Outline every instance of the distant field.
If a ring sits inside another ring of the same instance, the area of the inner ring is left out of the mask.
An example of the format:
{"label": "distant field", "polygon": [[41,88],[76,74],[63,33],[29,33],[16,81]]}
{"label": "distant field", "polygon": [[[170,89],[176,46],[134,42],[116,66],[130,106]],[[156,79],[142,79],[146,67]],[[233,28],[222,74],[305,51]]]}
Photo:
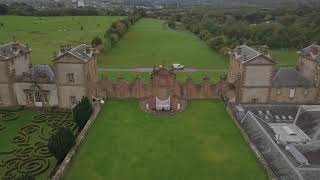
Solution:
{"label": "distant field", "polygon": [[[100,76],[106,76],[115,83],[118,77],[122,77],[129,83],[131,83],[132,82],[134,78],[139,77],[142,81],[144,83],[148,83],[150,80],[150,73],[146,72],[138,72],[140,73],[134,72],[115,72],[113,71],[109,72],[101,72],[97,75]],[[220,76],[225,74],[221,73],[209,72],[197,72],[191,73],[181,72],[177,72],[176,74],[176,78],[179,83],[183,83],[184,82],[190,77],[192,78],[194,83],[201,83],[201,82],[205,76],[209,78],[211,82],[216,82],[220,80]]]}
{"label": "distant field", "polygon": [[299,56],[298,57],[297,50],[291,49],[272,49],[270,53],[271,53],[272,57],[278,62],[278,66],[288,66],[293,67],[297,64]]}
{"label": "distant field", "polygon": [[228,60],[227,57],[220,55],[209,48],[206,44],[191,33],[171,30],[164,25],[164,21],[153,19],[142,19],[134,26],[130,30],[118,44],[110,51],[104,52],[100,58],[99,64],[103,67],[152,67],[159,64],[168,65],[175,63],[180,63],[188,67],[208,68],[213,67],[226,68],[228,64]]}
{"label": "distant field", "polygon": [[86,180],[90,179],[99,180],[212,180],[266,180],[268,179],[261,165],[258,164],[253,153],[245,142],[240,133],[238,128],[234,125],[221,102],[210,100],[195,100],[189,102],[186,110],[174,116],[155,116],[147,114],[140,109],[137,101],[132,100],[130,101],[109,101],[105,104],[92,127],[84,143],[82,144],[65,176],[65,180]]}
{"label": "distant field", "polygon": [[[33,64],[51,64],[53,53],[58,51],[60,46],[66,44],[77,45],[81,43],[90,43],[93,37],[98,36],[102,37],[105,31],[113,21],[122,17],[94,16],[81,16],[49,17],[34,17],[12,16],[0,16],[0,25],[2,22],[4,26],[0,26],[0,43],[4,43],[12,41],[15,35],[15,39],[23,43],[27,43],[32,49],[32,60]],[[82,25],[83,30],[80,29]]]}

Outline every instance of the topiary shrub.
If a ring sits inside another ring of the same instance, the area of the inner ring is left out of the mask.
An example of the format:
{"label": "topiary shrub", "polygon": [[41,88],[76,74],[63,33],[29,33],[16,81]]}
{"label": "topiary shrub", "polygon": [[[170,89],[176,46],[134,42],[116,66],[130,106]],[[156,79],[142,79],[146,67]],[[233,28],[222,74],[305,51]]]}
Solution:
{"label": "topiary shrub", "polygon": [[85,126],[87,122],[90,118],[93,112],[93,108],[91,103],[88,97],[83,97],[76,105],[73,109],[73,116],[74,120],[79,128],[81,129]]}
{"label": "topiary shrub", "polygon": [[48,144],[49,153],[57,159],[58,163],[61,163],[64,159],[70,150],[75,144],[75,137],[71,130],[67,128],[59,128],[54,135],[53,133],[49,139]]}

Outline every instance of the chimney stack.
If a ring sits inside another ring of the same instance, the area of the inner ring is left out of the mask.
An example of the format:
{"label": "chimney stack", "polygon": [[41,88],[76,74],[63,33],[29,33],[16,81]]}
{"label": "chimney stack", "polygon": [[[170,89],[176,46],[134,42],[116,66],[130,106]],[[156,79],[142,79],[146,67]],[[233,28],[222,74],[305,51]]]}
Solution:
{"label": "chimney stack", "polygon": [[241,54],[241,47],[239,46],[238,45],[235,49],[236,54],[239,55]]}
{"label": "chimney stack", "polygon": [[313,47],[312,45],[311,51],[313,55],[317,55],[319,52],[319,48],[318,47],[314,45]]}
{"label": "chimney stack", "polygon": [[269,47],[266,45],[264,45],[260,47],[260,53],[261,53],[266,56],[269,56]]}

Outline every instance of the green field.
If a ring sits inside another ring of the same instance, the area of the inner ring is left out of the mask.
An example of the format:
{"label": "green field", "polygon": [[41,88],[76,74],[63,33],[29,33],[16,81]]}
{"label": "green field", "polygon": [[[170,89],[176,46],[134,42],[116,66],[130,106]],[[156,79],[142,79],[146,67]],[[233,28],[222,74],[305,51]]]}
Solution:
{"label": "green field", "polygon": [[272,49],[270,53],[274,60],[276,60],[278,62],[278,66],[283,66],[287,67],[287,66],[291,67],[295,67],[298,61],[299,55],[298,57],[297,50],[291,49]]}
{"label": "green field", "polygon": [[[149,72],[123,72],[112,71],[108,72],[99,72],[98,77],[102,77],[106,76],[107,77],[114,82],[116,82],[119,77],[122,77],[128,83],[132,83],[135,78],[138,77],[142,80],[143,83],[148,83],[150,80],[150,76],[151,76]],[[176,78],[179,83],[184,83],[189,77],[192,78],[193,82],[196,83],[201,83],[203,79],[203,78],[208,77],[212,83],[218,82],[220,80],[220,76],[226,75],[224,74],[226,73],[206,72],[195,72],[191,73],[183,72],[176,72]]]}
{"label": "green field", "polygon": [[102,67],[152,67],[159,64],[168,65],[175,63],[180,63],[188,67],[208,68],[215,67],[226,68],[228,63],[227,57],[221,55],[211,50],[205,43],[189,32],[175,31],[167,28],[164,21],[153,19],[142,19],[135,24],[118,44],[112,49],[103,53],[100,58],[99,63]]}
{"label": "green field", "polygon": [[[82,43],[91,43],[92,38],[96,36],[102,37],[105,31],[113,21],[122,17],[94,16],[80,16],[48,17],[34,17],[12,16],[0,16],[0,25],[2,22],[4,26],[0,26],[0,43],[6,43],[12,41],[14,36],[16,40],[29,45],[32,50],[32,60],[33,64],[51,64],[51,60],[53,59],[54,52],[58,52],[61,45],[71,44],[72,46]],[[83,30],[80,29],[82,25]]]}
{"label": "green field", "polygon": [[133,100],[125,101],[110,101],[105,104],[92,127],[83,145],[82,144],[73,161],[70,168],[66,174],[65,180],[85,180],[90,179],[101,180],[105,179],[114,180],[210,180],[214,179],[221,180],[229,180],[233,179],[242,180],[266,180],[267,177],[263,169],[256,160],[254,155],[250,149],[246,144],[239,131],[226,112],[223,103],[217,101],[207,100],[197,100],[189,102],[187,109],[183,112],[171,117],[163,116],[153,116],[142,111],[138,106],[138,102]]}
{"label": "green field", "polygon": [[58,127],[68,127],[71,129],[76,130],[76,125],[73,120],[70,112],[41,113],[14,109],[16,110],[10,109],[5,110],[1,109],[0,112],[0,179],[13,179],[22,174],[29,174],[34,176],[38,179],[47,179],[56,165],[56,160],[49,153],[47,143],[49,136],[56,131]]}

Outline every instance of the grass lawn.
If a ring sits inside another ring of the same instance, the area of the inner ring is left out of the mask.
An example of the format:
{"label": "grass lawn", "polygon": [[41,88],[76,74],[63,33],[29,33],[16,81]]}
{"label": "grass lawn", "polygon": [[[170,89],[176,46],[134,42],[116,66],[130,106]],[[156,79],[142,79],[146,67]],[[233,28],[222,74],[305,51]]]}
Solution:
{"label": "grass lawn", "polygon": [[[120,72],[112,71],[108,72],[99,72],[98,76],[106,76],[115,83],[118,77],[122,77],[129,83],[133,82],[134,78],[139,77],[142,81],[144,83],[148,83],[150,80],[150,73],[148,72],[138,72],[140,73],[134,72]],[[211,82],[216,82],[220,80],[220,76],[225,74],[221,73],[211,72],[195,72],[191,73],[183,72],[176,72],[176,76],[177,80],[179,83],[183,83],[190,77],[192,78],[194,83],[201,83],[204,77],[208,77],[209,78]]]}
{"label": "grass lawn", "polygon": [[278,62],[278,66],[284,66],[295,67],[298,61],[299,55],[298,57],[297,50],[291,49],[272,49],[270,53],[274,60],[276,60]]}
{"label": "grass lawn", "polygon": [[56,160],[48,153],[47,142],[49,137],[58,127],[65,126],[75,130],[75,124],[72,120],[71,113],[66,112],[56,113],[48,113],[42,114],[37,112],[16,110],[5,110],[1,109],[0,112],[0,179],[13,179],[22,174],[30,174],[35,176],[37,180],[44,180],[48,178],[56,164]]}
{"label": "grass lawn", "polygon": [[[51,60],[53,59],[53,53],[58,51],[61,45],[70,44],[74,46],[83,43],[91,43],[92,38],[96,36],[102,37],[105,31],[113,21],[122,17],[94,16],[81,16],[49,17],[34,17],[12,16],[0,16],[0,23],[4,23],[4,26],[0,26],[0,43],[6,43],[12,41],[14,35],[16,40],[29,45],[32,50],[32,60],[33,64],[51,64]],[[83,30],[80,29],[82,25]]]}
{"label": "grass lawn", "polygon": [[127,68],[132,67],[152,67],[159,64],[168,65],[175,63],[180,63],[188,67],[208,68],[213,67],[226,68],[228,64],[228,58],[211,50],[205,43],[200,40],[190,32],[176,31],[169,29],[164,25],[164,21],[153,19],[142,19],[135,24],[119,43],[112,49],[103,53],[100,58],[99,63],[102,67],[123,67]]}
{"label": "grass lawn", "polygon": [[257,162],[254,155],[244,141],[239,131],[226,112],[222,103],[217,101],[207,100],[197,100],[189,102],[187,109],[183,112],[179,113],[175,116],[153,116],[142,111],[138,106],[138,102],[133,100],[129,101],[110,101],[105,104],[92,127],[91,128],[86,140],[81,146],[65,177],[66,180],[85,180],[90,179],[101,180],[105,179],[112,180],[210,180],[214,179],[219,180],[229,180],[233,179],[242,180],[266,180],[267,177],[263,169]]}

